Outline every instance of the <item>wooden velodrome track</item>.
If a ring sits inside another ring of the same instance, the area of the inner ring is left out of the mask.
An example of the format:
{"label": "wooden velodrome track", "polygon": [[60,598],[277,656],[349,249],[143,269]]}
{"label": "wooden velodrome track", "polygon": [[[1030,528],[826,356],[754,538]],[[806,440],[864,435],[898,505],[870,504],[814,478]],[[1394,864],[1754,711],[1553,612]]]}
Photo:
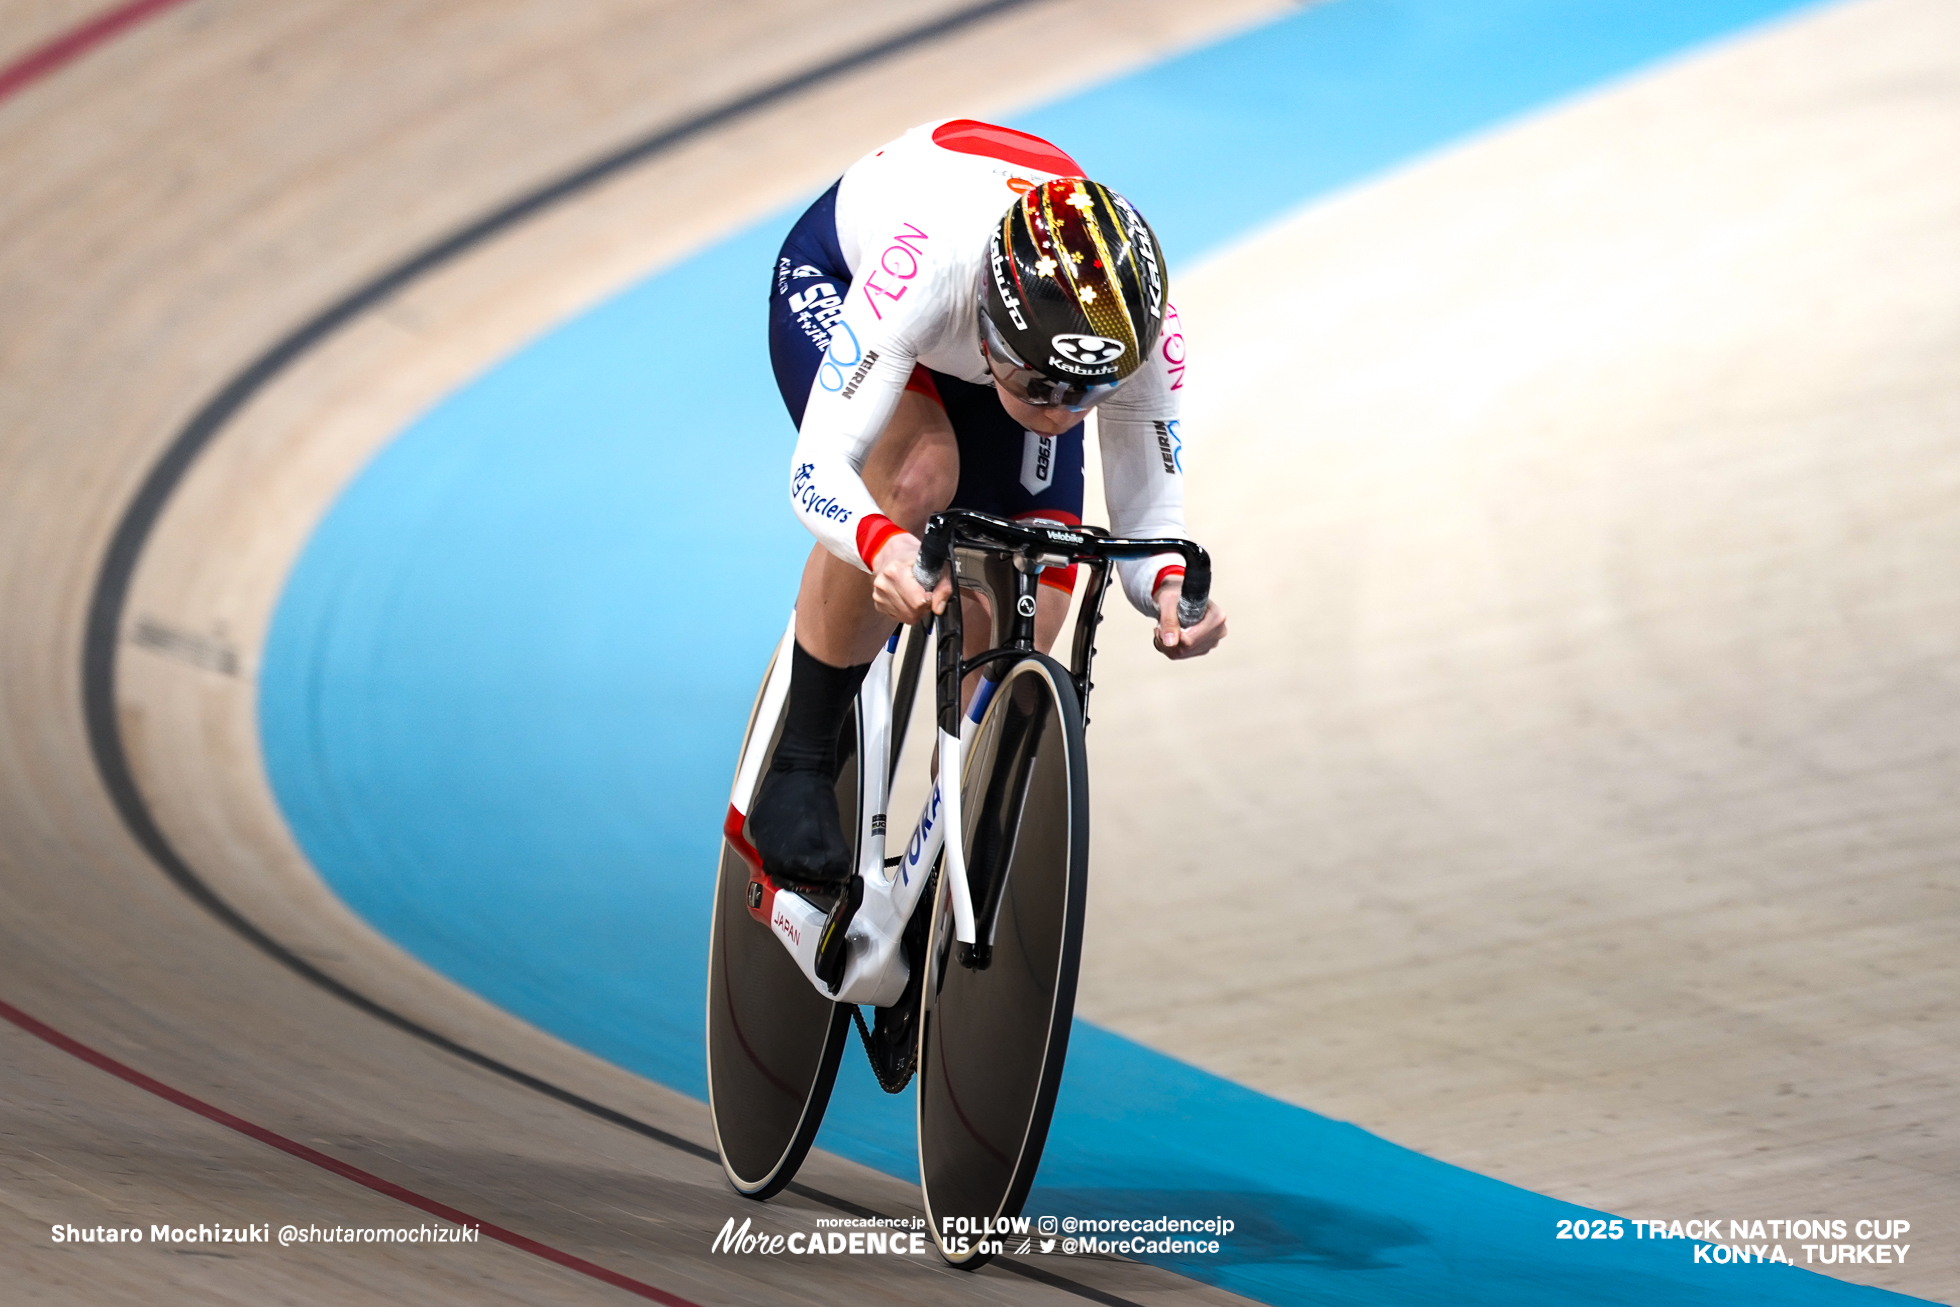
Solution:
{"label": "wooden velodrome track", "polygon": [[[1102,708],[1098,792],[1129,799],[1099,830],[1099,866],[1133,868],[1146,892],[1097,899],[1083,1013],[1224,1074],[1501,1178],[1630,1215],[1864,1215],[1913,1219],[1920,1262],[1869,1280],[1944,1298],[1956,1288],[1953,725],[1960,268],[1953,18],[1937,0],[1863,0],[1675,69],[1669,95],[1639,81],[1326,205],[1288,226],[1318,251],[1252,297],[1225,276],[1184,282],[1181,307],[1207,338],[1212,394],[1271,395],[1262,341],[1301,334],[1276,306],[1318,302],[1291,428],[1218,398],[1196,512],[1237,597],[1233,658],[1179,682],[1111,640],[1109,678],[1182,697],[1175,720],[1217,724],[1196,739]],[[931,115],[998,112],[1275,8],[1045,0],[944,33],[703,131],[513,225],[352,319],[232,419],[155,521],[122,607],[114,709],[135,792],[182,863],[296,960],[477,1056],[474,1062],[338,998],[242,938],[163,874],[104,788],[84,709],[83,650],[104,556],[157,458],[221,388],[299,325],[406,257],[591,159],[959,6],[592,6],[189,3],[0,103],[0,896],[0,1001],[139,1072],[342,1163],[687,1300],[1227,1300],[1132,1263],[1069,1263],[1073,1287],[1005,1266],[969,1278],[923,1263],[829,1265],[820,1290],[789,1267],[705,1255],[723,1217],[753,1211],[722,1187],[701,1105],[626,1075],[497,1013],[401,955],[335,904],[292,848],[256,766],[252,661],[286,566],[345,477],[422,406],[541,328],[733,225],[811,190],[867,146]],[[586,1274],[506,1246],[202,1256],[51,1245],[50,1222],[414,1225],[414,1209],[110,1076],[14,1025],[0,1025],[6,1081],[0,1179],[7,1274],[51,1300],[559,1300],[618,1295]],[[820,1156],[789,1205],[912,1212],[907,1186]],[[1032,23],[1077,25],[1095,62],[1005,79],[990,50]],[[37,4],[0,28],[0,63],[89,15],[93,6]],[[1163,820],[1193,792],[1241,840],[1231,853]],[[1475,192],[1490,197],[1439,240],[1394,225]],[[1411,330],[1414,283],[1446,283],[1461,311]],[[1632,141],[1611,177],[1587,171],[1579,143],[1598,130]],[[1681,242],[1675,282],[1632,285],[1649,243]],[[1562,274],[1619,263],[1629,279],[1561,297]],[[561,1088],[542,1095],[484,1060]]]}
{"label": "wooden velodrome track", "polygon": [[[962,10],[955,4],[598,5],[309,3],[267,6],[191,0],[0,103],[6,261],[0,536],[5,682],[0,731],[0,998],[89,1047],[281,1137],[542,1244],[691,1301],[1231,1301],[1148,1266],[1085,1262],[1061,1275],[1023,1264],[965,1276],[927,1261],[841,1258],[814,1284],[802,1265],[707,1255],[722,1220],[758,1211],[725,1189],[702,1105],[599,1064],[489,1009],[386,946],[306,880],[254,775],[203,771],[257,767],[253,742],[203,738],[196,723],[250,710],[249,677],[226,676],[225,648],[255,649],[257,629],[201,625],[185,605],[268,606],[287,560],[348,469],[422,403],[554,319],[710,236],[815,187],[869,146],[936,112],[995,112],[1219,30],[1270,6],[1125,5],[1124,40],[1103,41],[1115,4],[1016,5],[709,131],[548,212],[363,317],[228,432],[158,529],[128,610],[200,634],[202,645],[155,636],[122,666],[120,725],[147,796],[184,857],[295,955],[485,1057],[631,1120],[627,1129],[383,1023],[267,957],[172,884],[124,826],[92,763],[80,672],[87,612],[107,545],[151,467],[199,406],[281,337],[385,268],[580,165],[768,85]],[[55,1248],[49,1224],[414,1226],[424,1213],[113,1078],[14,1026],[0,1025],[6,1074],[3,1265],[11,1282],[47,1299],[107,1301],[609,1301],[619,1289],[509,1246],[175,1254],[147,1247]],[[916,1211],[909,1186],[821,1157],[783,1201],[811,1213]],[[1033,21],[1095,54],[1070,68],[1003,77],[988,52],[1027,38]],[[87,13],[35,8],[21,50]],[[266,435],[292,438],[269,469]],[[201,592],[218,565],[231,594]],[[196,740],[179,766],[171,732]]]}

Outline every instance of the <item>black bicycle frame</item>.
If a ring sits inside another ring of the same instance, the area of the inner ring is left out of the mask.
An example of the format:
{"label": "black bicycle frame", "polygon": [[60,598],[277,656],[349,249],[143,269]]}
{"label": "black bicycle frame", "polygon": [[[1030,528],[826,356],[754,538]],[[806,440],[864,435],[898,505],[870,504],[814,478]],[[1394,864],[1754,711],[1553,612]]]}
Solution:
{"label": "black bicycle frame", "polygon": [[957,566],[952,575],[953,593],[938,627],[936,707],[940,727],[957,736],[961,711],[960,684],[969,672],[998,661],[1014,659],[1035,650],[1036,589],[1040,573],[1047,568],[1083,564],[1090,570],[1089,585],[1076,624],[1068,670],[1086,714],[1095,637],[1108,584],[1111,560],[1175,552],[1184,559],[1185,572],[1178,612],[1179,625],[1187,628],[1201,621],[1208,607],[1211,572],[1209,555],[1200,545],[1179,538],[1112,538],[1098,528],[1015,522],[968,510],[949,510],[930,517],[914,575],[930,591],[956,549],[971,548],[1012,560],[1014,571],[1013,613],[1006,643],[969,658],[963,657],[963,627]]}

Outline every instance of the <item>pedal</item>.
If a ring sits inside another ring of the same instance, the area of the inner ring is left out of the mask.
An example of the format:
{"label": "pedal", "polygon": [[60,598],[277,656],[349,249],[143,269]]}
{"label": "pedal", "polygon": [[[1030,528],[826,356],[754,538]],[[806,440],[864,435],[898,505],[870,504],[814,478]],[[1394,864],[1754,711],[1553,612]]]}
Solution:
{"label": "pedal", "polygon": [[970,970],[985,971],[990,967],[993,954],[993,946],[985,943],[975,943],[971,944],[961,943],[959,947],[959,960],[962,966]]}
{"label": "pedal", "polygon": [[853,875],[840,891],[820,934],[813,966],[815,974],[834,995],[842,983],[848,959],[847,938],[849,927],[863,901],[864,886],[860,877]]}

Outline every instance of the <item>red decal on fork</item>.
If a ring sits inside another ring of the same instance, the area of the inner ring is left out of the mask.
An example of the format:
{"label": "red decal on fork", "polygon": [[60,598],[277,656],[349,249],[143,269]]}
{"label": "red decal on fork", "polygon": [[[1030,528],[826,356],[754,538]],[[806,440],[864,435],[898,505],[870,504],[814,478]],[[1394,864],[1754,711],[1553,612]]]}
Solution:
{"label": "red decal on fork", "polygon": [[748,909],[752,917],[766,926],[770,925],[776,888],[772,879],[763,871],[759,855],[744,835],[745,815],[731,804],[724,822],[724,838],[750,868],[750,881],[746,899]]}

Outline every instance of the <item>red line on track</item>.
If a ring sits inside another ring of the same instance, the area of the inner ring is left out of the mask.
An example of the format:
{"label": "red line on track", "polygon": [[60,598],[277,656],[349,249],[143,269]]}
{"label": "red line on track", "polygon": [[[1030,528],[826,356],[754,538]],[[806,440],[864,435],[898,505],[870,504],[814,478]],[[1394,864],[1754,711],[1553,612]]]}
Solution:
{"label": "red line on track", "polygon": [[156,1096],[232,1130],[458,1226],[478,1229],[486,1236],[638,1296],[673,1307],[697,1307],[688,1300],[472,1216],[243,1119],[167,1085],[73,1039],[0,1000],[0,1017],[55,1047]]}
{"label": "red line on track", "polygon": [[0,100],[4,100],[27,85],[50,73],[125,30],[180,4],[186,0],[129,0],[129,2],[107,11],[44,44],[0,70]]}

